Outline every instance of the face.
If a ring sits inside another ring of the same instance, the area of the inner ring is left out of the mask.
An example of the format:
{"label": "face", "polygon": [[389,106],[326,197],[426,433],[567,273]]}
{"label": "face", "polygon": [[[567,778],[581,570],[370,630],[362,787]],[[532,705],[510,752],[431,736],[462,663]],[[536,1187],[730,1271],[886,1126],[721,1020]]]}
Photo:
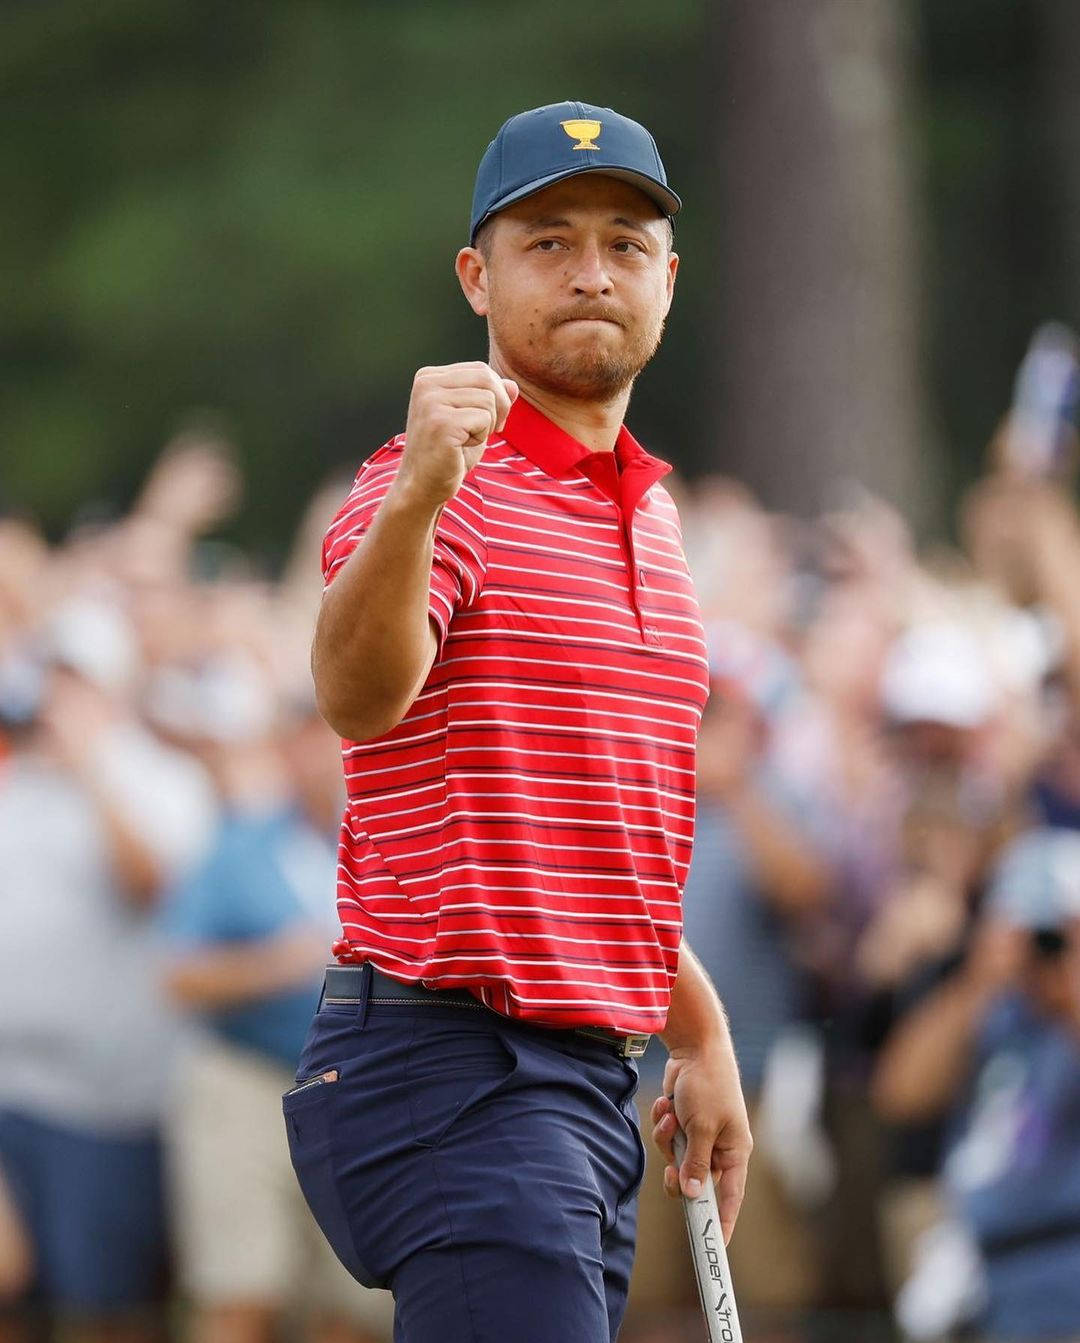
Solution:
{"label": "face", "polygon": [[555,184],[501,211],[493,220],[482,250],[464,248],[457,261],[459,280],[475,312],[488,318],[493,353],[505,370],[527,383],[565,397],[589,401],[610,401],[626,391],[657,348],[671,301],[678,258],[670,250],[670,227],[652,200],[628,183],[596,174],[585,174]]}

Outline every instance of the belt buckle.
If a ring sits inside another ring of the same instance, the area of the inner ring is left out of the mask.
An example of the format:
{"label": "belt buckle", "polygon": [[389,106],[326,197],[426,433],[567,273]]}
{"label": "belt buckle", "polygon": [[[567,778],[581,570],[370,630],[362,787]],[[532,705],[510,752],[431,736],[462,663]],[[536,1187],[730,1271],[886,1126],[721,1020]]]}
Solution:
{"label": "belt buckle", "polygon": [[630,1034],[623,1037],[618,1047],[618,1053],[620,1057],[629,1058],[641,1058],[645,1053],[652,1035],[646,1034]]}

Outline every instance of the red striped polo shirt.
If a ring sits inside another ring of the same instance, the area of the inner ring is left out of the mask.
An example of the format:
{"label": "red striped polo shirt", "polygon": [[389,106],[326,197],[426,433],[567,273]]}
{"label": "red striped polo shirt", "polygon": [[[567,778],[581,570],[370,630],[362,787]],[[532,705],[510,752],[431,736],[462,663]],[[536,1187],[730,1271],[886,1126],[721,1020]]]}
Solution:
{"label": "red striped polo shirt", "polygon": [[[703,630],[683,552],[676,507],[658,480],[672,468],[647,453],[623,427],[613,453],[592,453],[520,398],[437,523],[429,609],[439,634],[439,653],[424,687],[399,725],[374,741],[342,744],[348,798],[341,829],[338,900],[344,939],[333,948],[341,960],[370,960],[387,975],[437,988],[467,988],[498,1012],[551,1026],[594,1025],[627,1032],[656,1032],[665,1024],[681,934],[681,895],[690,862],[695,810],[695,742],[709,684]],[[398,469],[405,440],[398,436],[365,462],[325,541],[324,576],[329,584],[361,539]]]}

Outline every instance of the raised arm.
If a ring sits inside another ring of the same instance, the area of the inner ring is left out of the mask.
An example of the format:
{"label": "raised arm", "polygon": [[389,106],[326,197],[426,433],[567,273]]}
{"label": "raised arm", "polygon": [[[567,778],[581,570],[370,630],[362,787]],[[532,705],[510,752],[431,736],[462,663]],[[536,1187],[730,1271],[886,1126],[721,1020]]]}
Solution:
{"label": "raised arm", "polygon": [[1028,954],[1028,935],[1023,931],[1001,923],[988,922],[979,928],[966,961],[957,971],[909,1012],[895,1027],[882,1052],[872,1080],[871,1095],[876,1109],[887,1120],[897,1123],[924,1122],[941,1114],[953,1101],[970,1074],[974,1044],[987,1011],[996,996],[1018,981]]}
{"label": "raised arm", "polygon": [[420,370],[414,379],[406,430],[406,442],[399,469],[365,534],[324,594],[312,647],[312,667],[319,711],[340,736],[360,742],[384,734],[400,721],[425,683],[438,651],[437,630],[428,613],[436,529],[441,511],[482,456],[487,438],[502,427],[517,389],[514,383],[499,378],[487,364],[475,362]]}
{"label": "raised arm", "polygon": [[435,526],[441,509],[415,497],[404,482],[394,482],[363,539],[323,596],[312,646],[312,669],[319,712],[340,736],[361,742],[389,731],[402,718],[422,686],[436,657],[437,635],[428,613]]}

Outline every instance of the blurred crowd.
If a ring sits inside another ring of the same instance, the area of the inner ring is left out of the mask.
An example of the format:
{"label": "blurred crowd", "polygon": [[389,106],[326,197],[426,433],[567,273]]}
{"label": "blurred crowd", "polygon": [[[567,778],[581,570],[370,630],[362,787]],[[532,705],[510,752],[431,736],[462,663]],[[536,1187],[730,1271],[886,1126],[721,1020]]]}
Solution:
{"label": "blurred crowd", "polygon": [[243,481],[227,442],[194,430],[169,443],[126,517],[78,525],[60,545],[49,547],[30,523],[12,517],[0,527],[0,1339],[43,1338],[58,1320],[66,1337],[143,1340],[174,1330],[209,1343],[267,1343],[287,1327],[325,1343],[373,1343],[389,1337],[390,1298],[361,1290],[334,1258],[305,1207],[289,1163],[280,1108],[314,1009],[336,924],[333,892],[343,791],[339,743],[315,711],[307,653],[321,587],[320,540],[347,484],[331,485],[310,503],[281,580],[267,582],[242,553],[206,539],[240,504]]}
{"label": "blurred crowd", "polygon": [[[729,1013],[757,1138],[748,1195],[729,1253],[748,1343],[803,1343],[821,1312],[889,1312],[904,1339],[1080,1340],[1080,771],[1080,523],[1072,494],[1078,446],[1067,416],[1020,396],[990,446],[985,473],[961,502],[954,545],[919,552],[903,516],[852,484],[815,520],[772,515],[733,480],[672,481],[709,638],[713,689],[700,734],[698,830],[685,903],[686,935],[716,982]],[[244,483],[228,444],[194,430],[169,444],[125,517],[79,524],[56,546],[18,516],[0,521],[0,1341],[29,1343],[58,1320],[69,1337],[267,1343],[275,1337],[377,1343],[391,1339],[389,1296],[359,1289],[330,1256],[305,1209],[289,1167],[280,1112],[336,928],[332,882],[342,794],[337,740],[316,714],[306,659],[320,590],[320,538],[348,483],[332,482],[310,502],[282,577],[270,582],[243,553],[208,539],[240,505]],[[701,1337],[679,1206],[663,1197],[654,1153],[643,1199],[627,1343],[673,1343]],[[654,1042],[642,1063],[642,1113],[659,1087],[664,1050]]]}

